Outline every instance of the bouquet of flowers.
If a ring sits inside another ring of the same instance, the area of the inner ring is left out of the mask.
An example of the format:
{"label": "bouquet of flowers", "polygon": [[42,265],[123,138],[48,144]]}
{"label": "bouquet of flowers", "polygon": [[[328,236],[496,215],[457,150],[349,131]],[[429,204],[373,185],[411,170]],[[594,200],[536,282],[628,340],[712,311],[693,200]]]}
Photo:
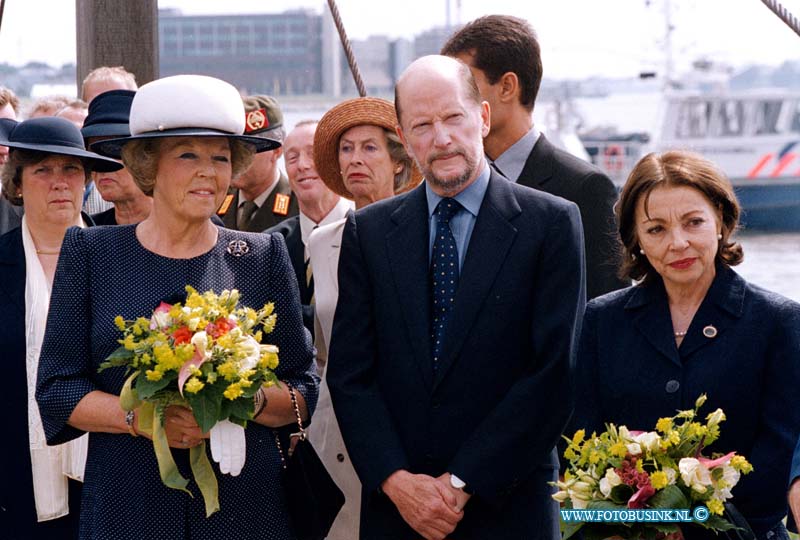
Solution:
{"label": "bouquet of flowers", "polygon": [[[696,401],[694,410],[679,411],[675,416],[659,419],[653,432],[629,431],[625,426],[606,425],[607,430],[598,435],[594,433],[587,439],[584,431],[580,430],[569,440],[564,455],[569,464],[563,480],[555,483],[559,491],[552,496],[567,509],[626,511],[630,509],[685,509],[686,515],[702,506],[705,519],[684,520],[715,531],[735,529],[734,525],[724,518],[724,502],[732,497],[731,491],[737,484],[741,475],[752,471],[752,467],[745,457],[732,452],[707,458],[702,455],[704,448],[718,439],[725,415],[721,408],[707,415],[705,424],[698,420],[698,410],[707,400],[703,394]],[[608,523],[562,520],[563,539],[569,538],[581,529],[585,539],[616,537],[625,539],[656,538],[678,539],[683,537],[678,522],[620,522]]]}
{"label": "bouquet of flowers", "polygon": [[[164,427],[165,410],[171,405],[181,405],[190,408],[201,430],[212,434],[212,451],[214,447],[215,428],[229,426],[238,430],[242,465],[244,456],[244,433],[242,429],[254,414],[254,395],[263,386],[269,386],[279,383],[273,370],[278,366],[278,347],[261,343],[263,334],[272,332],[276,322],[273,303],[268,304],[259,310],[238,306],[239,294],[237,290],[199,293],[190,286],[186,286],[187,297],[184,304],[162,302],[149,318],[141,317],[129,322],[118,315],[114,322],[123,335],[119,346],[98,369],[125,366],[129,375],[121,392],[120,401],[123,408],[129,411],[139,407],[138,425],[140,430],[151,435],[162,480],[168,487],[187,491],[188,480],[180,475],[171,452]],[[217,479],[205,452],[205,441],[189,450],[193,475],[204,498],[208,517],[219,508]]]}

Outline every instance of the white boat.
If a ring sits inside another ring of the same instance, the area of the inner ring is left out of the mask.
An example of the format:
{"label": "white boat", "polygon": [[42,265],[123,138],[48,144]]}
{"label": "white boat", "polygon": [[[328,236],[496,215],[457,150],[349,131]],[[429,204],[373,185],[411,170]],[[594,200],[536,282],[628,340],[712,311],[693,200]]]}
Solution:
{"label": "white boat", "polygon": [[663,151],[671,149],[688,149],[699,153],[717,164],[730,178],[744,210],[741,223],[749,230],[800,230],[800,117],[800,93],[787,90],[770,89],[761,91],[667,92],[660,123],[651,141],[628,136],[583,136],[582,140],[593,163],[608,173],[617,185],[622,185],[635,162],[648,151]]}

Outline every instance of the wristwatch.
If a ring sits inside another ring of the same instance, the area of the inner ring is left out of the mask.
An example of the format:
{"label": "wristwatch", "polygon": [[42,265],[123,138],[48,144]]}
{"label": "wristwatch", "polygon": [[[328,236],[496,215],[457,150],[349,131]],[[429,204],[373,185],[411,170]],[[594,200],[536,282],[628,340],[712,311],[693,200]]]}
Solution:
{"label": "wristwatch", "polygon": [[132,436],[137,437],[138,435],[134,427],[135,414],[134,410],[131,410],[126,413],[125,417],[125,421],[129,432]]}
{"label": "wristwatch", "polygon": [[465,493],[469,493],[466,488],[467,488],[467,484],[461,479],[455,475],[451,473],[450,476],[450,484],[453,488],[461,490],[465,492]]}

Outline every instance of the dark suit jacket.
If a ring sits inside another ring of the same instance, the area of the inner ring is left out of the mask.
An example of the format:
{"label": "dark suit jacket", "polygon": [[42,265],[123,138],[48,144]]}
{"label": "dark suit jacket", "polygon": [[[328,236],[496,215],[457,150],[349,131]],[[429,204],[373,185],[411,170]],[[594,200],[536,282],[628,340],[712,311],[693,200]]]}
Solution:
{"label": "dark suit jacket", "polygon": [[310,288],[306,281],[305,249],[302,239],[299,215],[287,219],[265,231],[267,233],[280,233],[285,239],[293,269],[294,269],[299,287],[301,300],[304,326],[311,332],[312,338],[314,337],[314,306],[310,304],[313,293],[313,277]]}
{"label": "dark suit jacket", "polygon": [[546,482],[556,474],[553,448],[571,412],[569,364],[584,303],[582,240],[578,210],[572,203],[514,184],[492,173],[468,247],[438,369],[434,374],[430,347],[429,232],[425,184],[406,194],[373,204],[346,218],[338,275],[340,293],[333,328],[327,375],[335,409],[350,456],[363,484],[361,538],[416,538],[387,497],[378,493],[379,485],[398,469],[438,476],[448,471],[462,478],[475,493],[452,538],[557,538],[557,510]]}
{"label": "dark suit jacket", "polygon": [[[246,230],[249,232],[261,232],[273,226],[290,217],[297,216],[299,211],[296,197],[295,197],[291,190],[287,177],[281,172],[277,185],[261,207],[255,213]],[[237,220],[239,203],[239,190],[232,190],[233,199],[226,212],[217,214],[221,217],[225,227],[238,230]],[[273,211],[277,194],[287,195],[291,198],[287,215],[276,213]]]}
{"label": "dark suit jacket", "polygon": [[591,299],[611,291],[626,287],[630,284],[616,276],[619,265],[618,233],[613,208],[618,196],[616,187],[602,171],[578,158],[555,147],[542,134],[530,154],[517,183],[564,198],[577,204],[580,211],[584,232],[586,264],[587,298]]}
{"label": "dark suit jacket", "polygon": [[[666,295],[660,278],[647,286],[636,286],[595,299],[587,305],[577,363],[576,411],[566,433],[571,436],[579,428],[602,431],[604,421],[626,426],[632,430],[653,430],[659,417],[673,416],[676,410],[693,408],[696,397],[705,392],[709,398],[701,411],[702,418],[720,406],[728,419],[721,425],[721,436],[706,452],[738,452],[752,463],[755,471],[744,477],[733,491],[733,502],[757,533],[763,535],[787,513],[786,490],[793,449],[800,433],[800,407],[796,406],[800,378],[800,304],[746,282],[731,269],[718,267],[716,278],[696,314],[680,348],[676,346]],[[716,338],[705,337],[702,330],[709,325],[717,329]]]}
{"label": "dark suit jacket", "polygon": [[20,226],[23,213],[23,207],[13,205],[4,197],[0,195],[0,236],[11,230]]}
{"label": "dark suit jacket", "polygon": [[0,492],[0,537],[14,539],[23,539],[36,537],[69,538],[77,536],[80,495],[79,483],[70,481],[70,514],[62,518],[37,524],[33,490],[29,444],[25,317],[26,313],[25,295],[26,265],[21,228],[17,228],[0,237],[0,332],[0,356],[3,362],[3,375],[0,379],[0,410],[4,411],[4,442],[0,447],[0,460],[5,464]]}

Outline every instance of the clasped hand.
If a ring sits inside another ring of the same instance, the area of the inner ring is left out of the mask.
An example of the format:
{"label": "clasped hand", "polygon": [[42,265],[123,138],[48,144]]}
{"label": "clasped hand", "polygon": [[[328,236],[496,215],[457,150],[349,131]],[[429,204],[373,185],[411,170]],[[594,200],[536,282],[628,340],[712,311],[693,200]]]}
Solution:
{"label": "clasped hand", "polygon": [[437,478],[421,474],[413,474],[402,470],[394,472],[383,484],[383,490],[395,505],[403,518],[414,530],[427,540],[443,540],[454,531],[457,525],[464,516],[463,506],[470,497],[449,485],[449,474],[447,473]]}

